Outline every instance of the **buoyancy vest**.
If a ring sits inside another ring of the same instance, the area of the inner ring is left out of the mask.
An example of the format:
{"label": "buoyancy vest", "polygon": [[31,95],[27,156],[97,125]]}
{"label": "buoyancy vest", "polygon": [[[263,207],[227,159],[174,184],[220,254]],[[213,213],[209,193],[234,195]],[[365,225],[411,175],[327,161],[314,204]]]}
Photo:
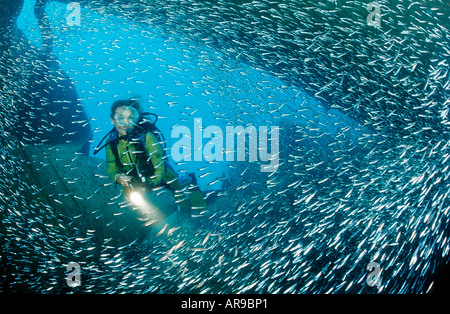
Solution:
{"label": "buoyancy vest", "polygon": [[[134,149],[133,153],[135,156],[135,162],[137,163],[132,171],[127,174],[137,179],[140,178],[147,178],[153,175],[155,170],[153,165],[146,153],[145,143],[147,134],[151,132],[162,146],[164,156],[166,150],[164,137],[161,131],[155,125],[157,118],[153,123],[145,120],[139,121],[134,129],[129,133],[127,135],[119,136],[118,132],[115,127],[104,137],[94,150],[94,155],[106,146],[110,145],[118,169],[120,173],[125,173],[123,164],[121,160],[118,145],[119,141],[123,139],[134,145]],[[130,161],[132,161],[130,150],[127,149]],[[101,143],[107,138],[106,144],[100,147]]]}

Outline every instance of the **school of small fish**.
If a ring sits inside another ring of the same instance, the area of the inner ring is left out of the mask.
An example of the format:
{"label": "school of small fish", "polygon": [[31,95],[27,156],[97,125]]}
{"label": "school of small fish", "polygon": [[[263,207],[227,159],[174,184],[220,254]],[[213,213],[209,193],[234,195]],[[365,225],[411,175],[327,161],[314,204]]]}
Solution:
{"label": "school of small fish", "polygon": [[[229,174],[210,183],[224,182],[221,190],[205,191],[211,203],[208,211],[193,216],[193,227],[165,228],[150,242],[141,241],[142,231],[132,231],[127,208],[100,168],[93,175],[79,172],[84,160],[80,153],[63,155],[60,145],[44,134],[61,134],[63,142],[72,143],[90,125],[80,106],[61,100],[54,103],[29,101],[42,94],[31,87],[30,80],[38,76],[37,86],[49,86],[50,91],[64,85],[65,76],[59,72],[47,76],[37,73],[45,68],[40,57],[6,30],[1,32],[0,109],[0,292],[78,293],[427,293],[432,289],[435,270],[449,261],[450,103],[450,7],[447,0],[413,1],[376,1],[381,11],[380,26],[368,25],[368,1],[321,0],[289,1],[263,0],[161,1],[96,1],[77,1],[84,8],[105,17],[96,27],[95,33],[107,32],[108,16],[115,16],[126,22],[157,28],[168,43],[184,49],[182,62],[166,65],[167,72],[179,86],[185,84],[188,69],[196,68],[203,78],[190,82],[194,95],[199,88],[205,98],[220,95],[225,103],[207,102],[216,119],[230,125],[275,125],[280,127],[280,166],[276,172],[261,174],[258,162],[234,162],[229,165]],[[168,92],[165,96],[169,108],[182,111],[187,120],[200,114],[195,102],[179,109],[182,97],[195,97]],[[134,81],[137,71],[147,71],[143,56],[129,48],[129,58],[137,67],[125,77],[111,76],[111,80]],[[67,264],[77,262],[81,271],[81,286],[67,286]],[[379,264],[379,285],[369,284],[370,262]],[[207,180],[217,162],[211,162],[211,166],[200,168],[196,176]],[[104,205],[91,205],[106,189],[114,192]],[[44,172],[56,174],[48,187],[39,186]],[[149,49],[145,52],[166,64],[164,52]],[[82,181],[86,178],[102,182],[91,190]],[[72,127],[67,127],[59,117],[72,116]],[[93,86],[91,97],[101,94],[103,86]],[[40,153],[32,148],[40,141],[46,147]],[[73,71],[91,71],[93,65],[86,62],[85,67]],[[116,35],[126,37],[136,26]],[[111,211],[103,209],[117,203],[121,206]],[[152,32],[141,31],[141,36],[157,36]],[[59,103],[65,109],[62,114],[56,109]],[[25,136],[16,133],[24,128],[28,130]],[[107,62],[115,62],[111,53]]]}

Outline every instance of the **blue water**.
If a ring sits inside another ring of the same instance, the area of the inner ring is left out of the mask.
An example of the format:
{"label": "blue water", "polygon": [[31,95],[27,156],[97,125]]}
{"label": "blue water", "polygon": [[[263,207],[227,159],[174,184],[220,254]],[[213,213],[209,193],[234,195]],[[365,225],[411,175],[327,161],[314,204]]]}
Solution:
{"label": "blue water", "polygon": [[[75,83],[79,98],[86,111],[94,133],[90,153],[112,127],[109,116],[111,104],[116,100],[139,97],[145,110],[156,113],[159,117],[157,126],[165,135],[169,148],[176,139],[170,139],[171,129],[175,121],[182,122],[192,128],[194,117],[202,117],[205,124],[222,124],[215,120],[208,102],[222,103],[224,101],[215,95],[202,95],[203,90],[193,83],[201,84],[203,73],[198,71],[190,57],[191,52],[174,38],[164,38],[158,29],[149,29],[141,25],[132,25],[124,23],[112,15],[100,16],[85,9],[81,9],[82,23],[78,26],[67,26],[67,17],[69,12],[65,3],[52,2],[45,7],[52,25],[55,37],[53,52],[58,59],[61,67]],[[39,29],[31,9],[35,1],[27,1],[17,24],[33,44],[39,48],[42,44]],[[177,170],[195,172],[207,166],[204,162],[193,162],[178,168],[172,161]],[[216,165],[214,171],[218,175],[207,178],[213,181],[226,170],[226,165]],[[200,185],[205,186],[207,182],[200,177]],[[104,151],[96,156],[104,159]],[[207,58],[209,53],[205,52]]]}
{"label": "blue water", "polygon": [[[339,122],[352,127],[358,137],[360,128],[355,121],[336,110],[326,110],[322,104],[297,87],[285,84],[280,80],[260,69],[255,69],[243,63],[226,59],[222,53],[205,46],[194,46],[185,38],[143,25],[126,23],[111,14],[102,16],[81,7],[81,26],[68,25],[67,18],[71,12],[65,3],[50,2],[46,7],[54,35],[53,52],[59,61],[60,66],[75,84],[81,103],[86,111],[94,133],[90,153],[111,128],[109,117],[110,106],[115,100],[139,97],[145,110],[156,113],[159,117],[157,126],[165,135],[169,149],[178,140],[170,137],[173,126],[182,125],[189,127],[194,135],[194,118],[202,118],[203,128],[213,124],[225,130],[226,126],[277,125],[281,122],[279,117],[292,112],[293,108],[305,108],[305,113],[296,121],[311,128],[319,126],[331,134],[337,134],[339,128],[333,125]],[[228,175],[228,162],[211,163],[197,161],[174,163],[169,153],[171,163],[179,172],[197,172],[200,186],[205,189],[220,189],[223,185],[217,179]],[[42,39],[32,9],[35,1],[27,0],[17,23],[33,46],[42,47]],[[248,117],[245,121],[233,120],[232,116],[240,116],[242,113]],[[103,152],[96,157],[104,158]]]}
{"label": "blue water", "polygon": [[[74,84],[93,130],[90,152],[110,129],[109,111],[112,101],[138,96],[146,110],[159,114],[158,126],[165,135],[169,149],[177,140],[170,137],[173,126],[185,125],[194,133],[194,119],[201,118],[204,126],[280,126],[280,167],[276,173],[260,173],[258,163],[240,162],[170,161],[179,173],[196,172],[202,190],[215,189],[228,195],[216,202],[212,210],[201,218],[197,229],[181,230],[172,237],[160,238],[149,244],[124,243],[117,245],[132,227],[118,225],[124,211],[116,211],[103,223],[109,213],[95,206],[81,213],[58,211],[64,199],[82,197],[66,192],[42,196],[38,188],[18,176],[6,176],[8,187],[2,186],[5,212],[1,227],[5,230],[6,259],[12,266],[12,284],[23,285],[34,292],[219,293],[384,293],[427,292],[430,288],[429,276],[448,259],[450,247],[448,243],[449,208],[448,199],[448,107],[448,30],[445,25],[432,26],[443,14],[438,9],[410,10],[399,4],[387,11],[390,4],[382,0],[382,30],[367,26],[365,6],[334,2],[294,2],[278,5],[267,15],[258,9],[268,3],[255,1],[245,6],[254,15],[242,16],[232,5],[212,14],[221,22],[221,13],[235,18],[212,26],[231,34],[234,21],[257,31],[259,42],[247,41],[248,60],[257,60],[249,50],[263,52],[260,62],[245,62],[226,53],[242,43],[230,36],[223,46],[208,44],[213,39],[193,40],[188,31],[177,32],[177,25],[185,25],[176,14],[164,29],[144,20],[120,20],[107,9],[100,15],[81,6],[81,26],[67,26],[68,9],[65,4],[50,1],[46,8],[54,34],[53,53]],[[38,48],[43,44],[32,10],[33,1],[26,1],[18,24],[32,45]],[[70,262],[80,262],[83,276],[81,288],[71,289],[64,283],[63,266]],[[2,169],[22,169],[20,158],[3,158]],[[369,265],[377,265],[381,271],[380,285],[371,285],[368,279],[373,273]],[[296,84],[279,73],[290,66],[297,71]],[[292,36],[290,43],[277,40],[277,35],[285,32]],[[186,15],[185,19],[195,26],[197,16]],[[439,56],[428,45],[443,48]],[[228,190],[224,189],[223,177],[227,178]],[[279,60],[280,69],[269,62]],[[110,235],[115,226],[121,233]],[[286,19],[277,24],[281,12]],[[48,281],[34,276],[35,271]],[[31,252],[40,252],[38,260]],[[60,168],[76,167],[70,163]],[[117,191],[110,201],[115,203]]]}

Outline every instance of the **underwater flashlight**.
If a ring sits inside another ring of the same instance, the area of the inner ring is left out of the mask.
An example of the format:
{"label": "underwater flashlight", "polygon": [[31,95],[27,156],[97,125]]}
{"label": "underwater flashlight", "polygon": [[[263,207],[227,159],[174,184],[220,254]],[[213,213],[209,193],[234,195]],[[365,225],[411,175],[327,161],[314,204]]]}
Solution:
{"label": "underwater flashlight", "polygon": [[141,188],[137,188],[133,187],[131,184],[126,188],[127,198],[132,204],[136,206],[139,211],[140,212],[145,215],[146,215],[153,212],[154,211],[154,207],[149,200],[145,195],[145,190]]}
{"label": "underwater flashlight", "polygon": [[136,191],[131,191],[130,195],[129,193],[129,198],[131,202],[138,206],[141,206],[144,202],[144,200],[142,194]]}

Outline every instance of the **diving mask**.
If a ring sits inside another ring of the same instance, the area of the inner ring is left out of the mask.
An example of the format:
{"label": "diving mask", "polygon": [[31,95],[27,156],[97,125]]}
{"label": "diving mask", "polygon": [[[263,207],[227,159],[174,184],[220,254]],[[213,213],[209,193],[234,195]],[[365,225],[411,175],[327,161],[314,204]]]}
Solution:
{"label": "diving mask", "polygon": [[139,114],[138,110],[131,106],[127,106],[120,109],[115,113],[114,118],[115,123],[119,124],[126,127],[128,126],[132,126],[137,125],[137,124],[139,120]]}

